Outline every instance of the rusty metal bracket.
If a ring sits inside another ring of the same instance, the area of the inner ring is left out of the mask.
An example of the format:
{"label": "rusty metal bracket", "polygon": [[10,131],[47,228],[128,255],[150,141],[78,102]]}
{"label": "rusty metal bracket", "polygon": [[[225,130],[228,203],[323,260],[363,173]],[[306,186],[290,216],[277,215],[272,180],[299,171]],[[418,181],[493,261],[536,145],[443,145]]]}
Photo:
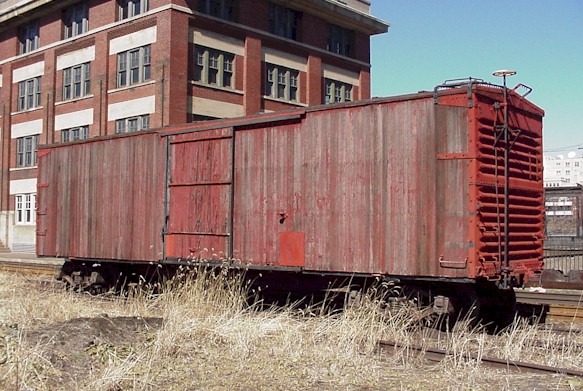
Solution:
{"label": "rusty metal bracket", "polygon": [[470,108],[474,107],[473,96],[473,89],[474,85],[479,84],[488,84],[484,80],[471,77],[466,78],[454,79],[444,81],[444,83],[440,85],[435,86],[433,96],[435,105],[439,105],[439,91],[460,87],[467,86],[468,92],[468,107]]}
{"label": "rusty metal bracket", "polygon": [[470,159],[474,159],[477,157],[470,155],[472,154],[464,153],[438,153],[437,156],[437,160],[451,160]]}
{"label": "rusty metal bracket", "polygon": [[519,83],[510,91],[518,94],[518,92],[516,92],[517,89],[522,88],[526,90],[527,91],[523,94],[520,94],[523,98],[530,94],[531,93],[533,89],[530,87],[522,83]]}
{"label": "rusty metal bracket", "polygon": [[455,269],[466,269],[467,267],[468,259],[466,258],[462,261],[448,261],[443,259],[443,256],[440,256],[439,261],[440,267],[444,268]]}

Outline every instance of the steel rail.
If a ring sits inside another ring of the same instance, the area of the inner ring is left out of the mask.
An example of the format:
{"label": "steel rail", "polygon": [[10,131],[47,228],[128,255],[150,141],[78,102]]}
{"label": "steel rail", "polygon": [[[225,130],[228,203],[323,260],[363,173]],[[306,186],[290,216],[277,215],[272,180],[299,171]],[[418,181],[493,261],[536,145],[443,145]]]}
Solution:
{"label": "steel rail", "polygon": [[[583,377],[583,371],[565,368],[552,367],[538,364],[530,363],[486,357],[478,357],[477,355],[465,354],[464,358],[475,360],[488,368],[504,370],[511,370],[519,372],[530,373],[548,374],[550,373],[567,375],[570,376]],[[388,341],[377,341],[378,348],[382,350],[391,349],[394,351],[401,350],[406,350],[434,362],[440,362],[453,355],[444,350],[435,348],[424,348],[419,346],[409,345],[403,345]]]}
{"label": "steel rail", "polygon": [[525,304],[538,304],[557,305],[575,307],[575,308],[579,307],[583,308],[583,292],[530,292],[517,290],[516,293],[517,302]]}
{"label": "steel rail", "polygon": [[62,266],[60,265],[46,263],[32,262],[12,261],[8,261],[2,260],[0,263],[0,271],[21,273],[24,274],[47,275],[53,276],[56,271]]}

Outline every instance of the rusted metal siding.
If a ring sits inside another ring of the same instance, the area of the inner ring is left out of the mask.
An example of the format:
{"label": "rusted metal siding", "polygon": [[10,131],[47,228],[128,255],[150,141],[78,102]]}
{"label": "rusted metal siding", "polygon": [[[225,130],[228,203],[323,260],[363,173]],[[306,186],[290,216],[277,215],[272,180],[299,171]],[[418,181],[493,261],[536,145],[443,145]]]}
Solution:
{"label": "rusted metal siding", "polygon": [[[509,97],[509,127],[511,131],[511,143],[509,157],[509,236],[510,242],[509,251],[510,267],[518,274],[542,269],[544,226],[544,203],[542,153],[542,111],[533,108],[519,95],[512,93]],[[484,90],[474,95],[477,102],[475,128],[475,146],[477,150],[477,169],[475,175],[474,193],[476,197],[476,213],[478,217],[478,229],[476,233],[478,273],[491,275],[501,268],[500,252],[504,252],[504,237],[505,237],[503,196],[504,192],[504,139],[495,139],[500,132],[500,126],[503,122],[502,110],[496,108],[495,102],[501,102],[500,93]]]}
{"label": "rusted metal siding", "polygon": [[45,256],[58,256],[101,259],[152,261],[158,260],[162,257],[161,232],[163,217],[163,154],[159,134],[143,134],[134,136],[88,142],[42,150],[39,154],[37,241],[37,254]]}

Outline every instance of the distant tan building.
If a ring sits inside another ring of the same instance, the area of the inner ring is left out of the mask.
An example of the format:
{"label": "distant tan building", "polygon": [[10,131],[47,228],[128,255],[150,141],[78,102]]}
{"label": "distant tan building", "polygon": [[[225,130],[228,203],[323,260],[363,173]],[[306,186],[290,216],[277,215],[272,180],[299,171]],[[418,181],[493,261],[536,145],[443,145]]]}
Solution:
{"label": "distant tan building", "polygon": [[575,186],[578,184],[583,184],[583,154],[579,151],[573,151],[564,155],[548,156],[544,156],[544,181],[545,187],[570,187]]}

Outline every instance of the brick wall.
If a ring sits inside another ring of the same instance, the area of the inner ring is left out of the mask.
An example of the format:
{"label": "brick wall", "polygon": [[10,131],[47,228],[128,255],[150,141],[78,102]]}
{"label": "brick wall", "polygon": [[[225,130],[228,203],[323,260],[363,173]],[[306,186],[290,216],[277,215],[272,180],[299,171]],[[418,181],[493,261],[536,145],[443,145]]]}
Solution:
{"label": "brick wall", "polygon": [[[353,59],[326,52],[328,22],[308,13],[303,12],[299,42],[284,40],[266,32],[268,28],[269,0],[241,0],[236,23],[224,23],[197,13],[197,0],[150,0],[150,13],[128,21],[118,21],[117,1],[91,0],[87,2],[89,11],[89,32],[63,41],[62,10],[57,8],[58,1],[42,7],[44,13],[40,18],[40,48],[30,54],[18,55],[17,21],[0,33],[0,73],[3,77],[0,92],[0,126],[2,130],[2,174],[0,184],[1,213],[14,211],[14,196],[10,194],[10,181],[36,178],[36,167],[13,170],[16,166],[16,140],[11,137],[11,127],[29,121],[42,120],[41,145],[61,141],[61,130],[55,131],[55,118],[80,111],[93,113],[93,122],[88,125],[90,138],[115,133],[115,120],[108,117],[108,108],[112,105],[154,96],[156,109],[150,115],[150,128],[185,123],[192,119],[192,98],[222,102],[232,108],[241,107],[244,114],[281,110],[297,107],[296,103],[264,98],[266,77],[263,50],[273,50],[290,54],[303,63],[299,83],[299,105],[317,105],[324,102],[324,90],[323,67],[328,65],[347,70],[357,76],[359,86],[353,87],[353,99],[370,97],[369,38],[367,34],[356,33]],[[201,29],[242,43],[243,51],[235,56],[233,90],[193,83],[194,45],[189,39],[193,28]],[[110,52],[111,41],[155,27],[156,31],[155,41],[151,43],[151,79],[146,82],[121,88],[117,87],[118,55]],[[77,51],[94,47],[94,57],[91,61],[90,94],[74,100],[63,101],[63,69],[57,69],[58,58]],[[13,70],[44,61],[42,80],[41,107],[21,112],[17,109],[18,85],[12,81]],[[194,10],[190,12],[169,8],[170,4]]]}

